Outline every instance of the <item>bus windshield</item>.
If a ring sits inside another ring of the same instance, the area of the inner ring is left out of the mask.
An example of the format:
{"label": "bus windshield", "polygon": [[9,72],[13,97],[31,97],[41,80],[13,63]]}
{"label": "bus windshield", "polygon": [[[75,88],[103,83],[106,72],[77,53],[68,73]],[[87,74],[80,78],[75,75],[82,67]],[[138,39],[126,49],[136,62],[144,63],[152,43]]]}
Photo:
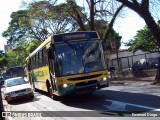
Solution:
{"label": "bus windshield", "polygon": [[91,72],[98,71],[106,69],[105,62],[104,64],[104,59],[102,53],[102,42],[98,41],[99,40],[96,40],[92,41],[86,41],[72,42],[68,42],[60,44],[56,44],[55,46],[56,52],[56,60],[58,68],[57,72],[58,76],[63,76],[77,74],[82,73],[86,73]]}

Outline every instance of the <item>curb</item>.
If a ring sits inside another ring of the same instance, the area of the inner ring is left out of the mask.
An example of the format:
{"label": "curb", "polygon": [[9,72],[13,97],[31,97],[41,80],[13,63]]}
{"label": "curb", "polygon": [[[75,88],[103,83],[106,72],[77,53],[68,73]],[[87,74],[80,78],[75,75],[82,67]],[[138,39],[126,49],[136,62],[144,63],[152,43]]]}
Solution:
{"label": "curb", "polygon": [[115,81],[111,81],[113,82],[110,82],[110,84],[120,84],[123,85],[127,83],[123,82],[118,81],[120,82]]}
{"label": "curb", "polygon": [[[4,112],[8,112],[9,111],[10,112],[11,111],[8,104],[6,100],[3,100]],[[5,119],[6,120],[12,120],[12,117],[10,117],[6,116]]]}

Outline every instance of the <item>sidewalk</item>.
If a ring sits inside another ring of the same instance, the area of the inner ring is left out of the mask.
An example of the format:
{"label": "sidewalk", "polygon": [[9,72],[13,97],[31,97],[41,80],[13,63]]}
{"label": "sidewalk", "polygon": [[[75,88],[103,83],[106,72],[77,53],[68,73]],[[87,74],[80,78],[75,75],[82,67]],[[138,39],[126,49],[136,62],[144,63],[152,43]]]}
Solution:
{"label": "sidewalk", "polygon": [[155,77],[118,77],[120,78],[113,79],[109,78],[110,84],[113,85],[111,84],[116,85],[121,85],[119,84],[124,85],[151,85],[151,83],[153,83],[155,79]]}

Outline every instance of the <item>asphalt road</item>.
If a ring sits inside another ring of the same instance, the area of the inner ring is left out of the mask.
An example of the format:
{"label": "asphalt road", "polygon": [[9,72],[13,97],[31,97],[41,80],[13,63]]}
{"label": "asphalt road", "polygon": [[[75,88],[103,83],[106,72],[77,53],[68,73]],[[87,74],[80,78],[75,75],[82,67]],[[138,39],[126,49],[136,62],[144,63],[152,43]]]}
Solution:
{"label": "asphalt road", "polygon": [[[99,120],[108,119],[119,120],[124,119],[122,120],[128,119],[126,120],[134,119],[139,120],[144,120],[149,119],[147,120],[158,119],[159,116],[160,118],[160,86],[129,86],[115,85],[99,90],[90,95],[69,96],[61,99],[57,101],[53,100],[46,95],[48,94],[38,91],[40,92],[35,92],[35,97],[33,101],[31,101],[27,99],[22,99],[18,101],[14,101],[10,104],[6,105],[8,111],[14,111],[15,118],[8,117],[8,119],[15,120],[48,120],[53,119],[72,120],[79,119],[87,120],[90,119],[94,120],[101,119]],[[37,116],[35,115],[43,116],[45,117],[25,117],[28,116]],[[29,113],[29,111],[34,111],[35,114]],[[159,112],[151,112],[153,111],[157,111],[159,108]],[[5,104],[7,104],[6,101]]]}

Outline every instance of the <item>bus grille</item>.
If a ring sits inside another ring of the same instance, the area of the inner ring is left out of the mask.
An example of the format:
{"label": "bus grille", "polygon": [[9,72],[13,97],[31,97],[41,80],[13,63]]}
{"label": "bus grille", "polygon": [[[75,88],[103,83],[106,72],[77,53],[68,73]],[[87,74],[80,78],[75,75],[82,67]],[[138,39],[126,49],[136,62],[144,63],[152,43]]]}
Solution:
{"label": "bus grille", "polygon": [[72,78],[66,79],[69,81],[82,80],[90,79],[98,77],[102,75],[103,74],[95,74],[97,75],[92,75],[79,77]]}
{"label": "bus grille", "polygon": [[74,84],[77,86],[82,86],[89,85],[97,83],[97,81],[95,80],[94,81],[82,82]]}

